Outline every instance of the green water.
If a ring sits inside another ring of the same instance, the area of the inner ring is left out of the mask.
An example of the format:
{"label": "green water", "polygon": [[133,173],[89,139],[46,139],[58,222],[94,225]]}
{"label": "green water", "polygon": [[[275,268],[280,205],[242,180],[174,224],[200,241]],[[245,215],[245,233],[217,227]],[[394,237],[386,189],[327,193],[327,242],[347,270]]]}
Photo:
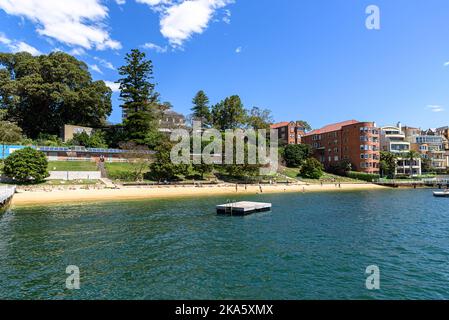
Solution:
{"label": "green water", "polygon": [[[230,197],[212,197],[196,199],[167,200],[21,208],[14,208],[0,216],[0,298],[18,299],[264,299],[449,299],[449,199],[433,198],[430,190],[387,191],[309,194],[288,194],[245,197],[246,200],[273,202],[273,212],[244,217],[216,217],[214,210],[215,205],[225,202]],[[381,271],[380,291],[368,291],[365,287],[365,268],[370,265],[378,265]],[[68,265],[78,265],[81,275],[81,289],[73,291],[65,289],[66,269]],[[242,200],[234,196],[232,200]]]}

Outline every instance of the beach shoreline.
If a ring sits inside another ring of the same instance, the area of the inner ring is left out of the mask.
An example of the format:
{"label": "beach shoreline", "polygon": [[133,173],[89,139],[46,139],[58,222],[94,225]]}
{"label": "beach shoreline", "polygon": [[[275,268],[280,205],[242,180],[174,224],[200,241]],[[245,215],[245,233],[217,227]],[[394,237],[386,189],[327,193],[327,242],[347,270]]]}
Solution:
{"label": "beach shoreline", "polygon": [[87,189],[65,190],[18,190],[12,201],[12,206],[27,206],[40,205],[63,204],[71,204],[83,202],[104,202],[136,200],[199,197],[227,195],[245,195],[268,194],[293,193],[337,192],[348,191],[377,190],[386,190],[390,188],[372,184],[336,184],[314,185],[298,184],[292,185],[262,185],[262,193],[258,185],[239,185],[237,191],[235,185],[220,186],[216,185],[199,187],[187,186],[129,187],[124,187],[117,189]]}

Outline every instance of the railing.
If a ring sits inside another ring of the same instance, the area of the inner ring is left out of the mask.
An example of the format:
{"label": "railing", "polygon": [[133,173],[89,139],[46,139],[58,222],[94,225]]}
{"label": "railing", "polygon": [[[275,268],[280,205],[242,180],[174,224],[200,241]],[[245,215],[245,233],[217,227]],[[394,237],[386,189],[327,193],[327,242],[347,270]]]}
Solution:
{"label": "railing", "polygon": [[406,179],[408,180],[402,179],[379,179],[374,181],[374,183],[389,185],[449,185],[449,178],[434,178],[430,179]]}

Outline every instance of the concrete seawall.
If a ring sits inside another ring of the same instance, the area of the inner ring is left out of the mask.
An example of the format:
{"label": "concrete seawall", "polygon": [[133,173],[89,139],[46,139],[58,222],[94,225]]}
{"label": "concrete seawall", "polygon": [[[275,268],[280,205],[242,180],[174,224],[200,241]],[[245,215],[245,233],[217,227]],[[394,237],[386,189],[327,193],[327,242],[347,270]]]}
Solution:
{"label": "concrete seawall", "polygon": [[101,172],[99,171],[50,171],[50,177],[46,179],[49,180],[97,180],[101,179]]}

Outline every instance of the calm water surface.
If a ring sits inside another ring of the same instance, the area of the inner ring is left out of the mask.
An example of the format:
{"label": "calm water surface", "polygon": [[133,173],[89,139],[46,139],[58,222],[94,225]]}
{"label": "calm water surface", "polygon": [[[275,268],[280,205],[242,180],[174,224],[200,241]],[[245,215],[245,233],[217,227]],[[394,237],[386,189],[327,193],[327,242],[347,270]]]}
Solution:
{"label": "calm water surface", "polygon": [[[12,208],[9,212],[0,215],[0,298],[17,299],[276,299],[449,299],[449,199],[433,198],[430,190],[387,191],[246,196],[246,200],[273,202],[273,212],[243,217],[220,217],[215,215],[214,206],[224,202],[230,197],[87,204],[60,206]],[[381,290],[374,292],[365,289],[365,268],[370,265],[378,265],[381,271]],[[81,289],[76,291],[65,290],[66,268],[69,264],[79,266],[81,273]],[[239,196],[231,200],[243,200]]]}

